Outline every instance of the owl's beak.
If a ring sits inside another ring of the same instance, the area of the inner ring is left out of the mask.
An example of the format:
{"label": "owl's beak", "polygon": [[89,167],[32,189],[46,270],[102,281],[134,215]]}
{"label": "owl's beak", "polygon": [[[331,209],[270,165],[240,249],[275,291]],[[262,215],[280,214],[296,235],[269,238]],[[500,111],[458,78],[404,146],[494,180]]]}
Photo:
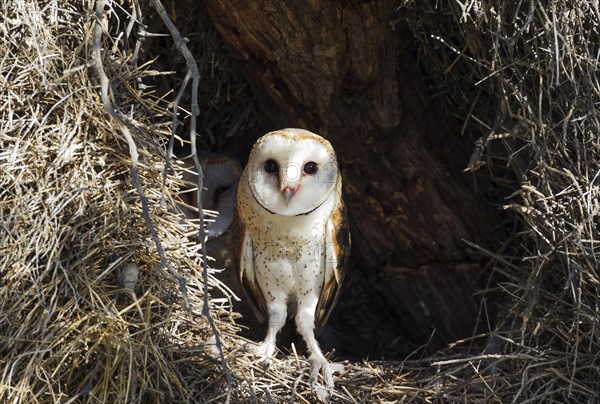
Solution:
{"label": "owl's beak", "polygon": [[298,190],[299,189],[299,185],[295,186],[295,187],[288,185],[282,189],[282,190],[286,203],[288,206],[292,198]]}

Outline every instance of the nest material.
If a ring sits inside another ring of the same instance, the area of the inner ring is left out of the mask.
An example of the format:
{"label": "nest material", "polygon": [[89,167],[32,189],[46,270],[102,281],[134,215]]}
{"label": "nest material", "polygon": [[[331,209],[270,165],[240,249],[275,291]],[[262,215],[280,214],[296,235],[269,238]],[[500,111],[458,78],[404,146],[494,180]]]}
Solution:
{"label": "nest material", "polygon": [[[0,12],[0,104],[3,108],[0,123],[0,292],[0,401],[43,402],[96,399],[105,402],[223,401],[228,393],[220,362],[207,353],[206,343],[214,334],[201,312],[204,297],[200,253],[184,234],[188,231],[177,212],[175,195],[180,184],[178,167],[170,173],[163,191],[161,177],[171,120],[162,94],[153,94],[144,81],[171,75],[146,63],[137,68],[132,26],[144,19],[136,2],[113,6],[103,24],[102,57],[120,113],[127,114],[139,153],[140,181],[149,203],[149,214],[173,270],[186,277],[193,320],[184,308],[176,280],[165,269],[141,212],[140,195],[131,182],[132,157],[115,121],[102,106],[96,73],[89,67],[95,13],[81,2],[8,2]],[[505,208],[521,217],[523,227],[504,251],[489,254],[505,281],[502,285],[508,297],[502,321],[495,333],[474,337],[488,341],[485,352],[468,349],[472,340],[459,342],[434,357],[400,363],[368,362],[349,364],[336,381],[335,401],[555,401],[582,402],[599,400],[600,380],[598,373],[599,264],[598,241],[600,126],[594,104],[600,93],[597,81],[600,13],[591,2],[554,1],[549,8],[537,3],[477,1],[442,3],[406,1],[398,12],[421,42],[421,61],[469,131],[483,133],[484,159],[491,176],[501,182],[498,172],[507,166],[518,180]],[[275,360],[269,373],[245,355],[225,299],[210,300],[224,343],[224,350],[233,374],[232,399],[237,400],[313,402],[317,394],[308,387],[306,359],[292,355]],[[251,114],[229,113],[225,133],[257,124]],[[219,92],[232,80],[225,73],[210,78]],[[243,98],[238,105],[252,112],[253,101]],[[210,286],[219,286],[210,274]]]}
{"label": "nest material", "polygon": [[448,103],[453,105],[468,129],[481,133],[480,143],[487,147],[485,162],[492,175],[509,166],[518,181],[513,193],[506,198],[504,209],[515,213],[522,221],[522,228],[514,237],[514,249],[490,255],[505,278],[503,288],[510,300],[504,309],[497,335],[492,335],[486,351],[505,356],[490,369],[503,379],[501,385],[490,389],[488,398],[515,402],[536,401],[585,402],[598,401],[600,378],[595,368],[598,362],[599,280],[598,272],[600,260],[598,249],[600,178],[600,125],[595,105],[600,96],[597,78],[600,13],[594,2],[556,1],[547,6],[538,2],[454,1],[442,7],[436,2],[405,2],[403,11],[410,27],[421,42],[421,55],[427,69],[435,75]]}
{"label": "nest material", "polygon": [[[211,330],[199,314],[203,298],[199,256],[183,234],[186,230],[176,213],[174,195],[180,181],[175,175],[169,177],[165,196],[166,208],[161,208],[161,175],[170,120],[159,112],[166,110],[149,95],[137,91],[138,77],[153,72],[142,69],[133,70],[119,51],[117,13],[104,22],[103,59],[122,106],[137,120],[135,139],[140,154],[139,163],[141,183],[150,204],[150,216],[174,268],[187,278],[189,299],[196,316],[192,322],[183,308],[177,283],[161,265],[156,246],[141,215],[140,197],[131,182],[131,156],[124,138],[100,101],[98,81],[89,67],[94,10],[84,9],[81,2],[57,2],[17,1],[3,5],[0,20],[0,89],[1,118],[0,123],[0,267],[1,271],[0,324],[0,402],[59,402],[90,397],[103,402],[163,402],[168,399],[190,399],[194,390],[214,388],[222,379],[220,369],[201,353]],[[227,323],[219,327],[227,332]]]}

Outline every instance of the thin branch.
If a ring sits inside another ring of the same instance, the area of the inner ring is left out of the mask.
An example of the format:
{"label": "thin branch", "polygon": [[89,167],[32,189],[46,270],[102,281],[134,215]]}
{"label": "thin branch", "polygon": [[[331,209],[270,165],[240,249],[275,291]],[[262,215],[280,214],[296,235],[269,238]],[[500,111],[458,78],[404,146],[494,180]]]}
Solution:
{"label": "thin branch", "polygon": [[[197,65],[193,56],[186,45],[184,39],[169,17],[160,0],[153,0],[152,4],[155,8],[168,29],[172,37],[177,48],[186,60],[188,71],[184,85],[186,86],[189,79],[190,71],[192,78],[192,93],[190,125],[190,130],[191,152],[197,174],[197,193],[199,224],[199,238],[202,244],[202,259],[204,290],[202,314],[206,317],[209,322],[215,337],[215,345],[219,352],[221,363],[228,387],[226,403],[230,402],[232,387],[232,377],[226,360],[224,354],[219,331],[213,318],[210,311],[208,284],[208,263],[206,247],[206,241],[207,237],[204,225],[204,215],[202,204],[203,170],[198,157],[196,144],[197,132],[197,116],[199,115],[198,92],[200,75]],[[174,106],[174,122],[177,122],[177,110]],[[180,97],[178,96],[177,103]]]}
{"label": "thin branch", "polygon": [[129,128],[131,124],[126,117],[125,117],[116,110],[109,94],[109,81],[104,69],[102,61],[101,47],[102,43],[102,21],[104,17],[104,11],[106,4],[106,0],[100,0],[96,2],[95,23],[93,37],[92,62],[100,81],[101,89],[101,97],[104,107],[117,124],[119,129],[127,141],[131,158],[131,170],[132,182],[140,198],[142,209],[142,215],[156,246],[160,259],[161,267],[165,267],[178,282],[183,299],[184,307],[191,317],[192,313],[187,293],[186,279],[175,270],[167,259],[164,249],[149,214],[149,202],[142,188],[139,173],[139,165],[138,167],[139,156],[136,143],[131,135]]}
{"label": "thin branch", "polygon": [[485,134],[475,141],[475,149],[471,155],[469,163],[467,167],[462,171],[467,172],[473,172],[479,169],[485,164],[482,160],[483,154],[491,137],[498,132],[501,127],[506,119],[509,112],[505,111],[500,113],[500,114],[495,121],[491,130]]}
{"label": "thin branch", "polygon": [[161,204],[162,206],[166,206],[165,194],[167,177],[171,159],[173,155],[174,140],[177,132],[177,129],[181,122],[178,117],[179,104],[191,77],[191,72],[188,70],[173,104],[172,121],[172,127],[169,139],[168,149],[165,161],[165,165],[163,170],[162,179]]}

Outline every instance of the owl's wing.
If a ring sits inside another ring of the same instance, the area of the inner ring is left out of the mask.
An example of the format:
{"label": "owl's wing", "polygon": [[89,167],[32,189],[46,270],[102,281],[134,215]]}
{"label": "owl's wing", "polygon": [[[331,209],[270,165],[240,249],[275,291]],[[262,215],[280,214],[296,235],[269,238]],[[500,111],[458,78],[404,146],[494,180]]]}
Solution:
{"label": "owl's wing", "polygon": [[351,244],[346,208],[341,198],[338,207],[331,217],[328,221],[326,226],[325,245],[325,273],[323,286],[316,309],[315,318],[315,326],[318,333],[322,330],[338,300],[346,270]]}
{"label": "owl's wing", "polygon": [[259,285],[256,280],[254,263],[253,244],[245,225],[236,217],[234,221],[236,235],[233,237],[239,241],[236,251],[236,257],[238,273],[238,279],[240,283],[248,304],[259,322],[263,323],[267,316],[267,312],[266,303]]}

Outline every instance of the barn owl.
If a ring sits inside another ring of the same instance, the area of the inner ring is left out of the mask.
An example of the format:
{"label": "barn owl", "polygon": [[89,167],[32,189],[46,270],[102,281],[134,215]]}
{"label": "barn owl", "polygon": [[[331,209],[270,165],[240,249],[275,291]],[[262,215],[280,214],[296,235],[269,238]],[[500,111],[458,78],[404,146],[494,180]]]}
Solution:
{"label": "barn owl", "polygon": [[[218,237],[225,233],[231,224],[236,210],[236,201],[237,187],[241,172],[241,167],[236,161],[224,155],[209,154],[200,157],[204,176],[203,185],[205,189],[202,193],[202,206],[204,210],[219,212],[214,221],[208,221],[206,225],[207,235],[210,240]],[[182,210],[185,216],[191,219],[198,218],[197,210],[198,206],[196,189],[197,181],[197,175],[194,164],[191,158],[186,161],[183,178],[189,186],[181,195],[187,206],[183,206]]]}
{"label": "barn owl", "polygon": [[[228,231],[236,211],[236,204],[237,188],[241,172],[241,167],[236,161],[224,155],[208,154],[200,157],[204,176],[202,198],[202,206],[204,210],[217,215],[214,219],[206,222],[206,227],[208,239],[206,244],[208,256],[214,258],[214,266],[218,268],[226,268],[223,272],[219,273],[218,278],[229,287],[235,286],[237,283],[231,236],[231,232]],[[197,186],[197,175],[192,158],[185,162],[183,179],[187,184],[186,188],[180,195],[184,204],[180,207],[184,215],[189,219],[198,219]],[[194,229],[192,238],[197,238],[197,228]],[[233,291],[237,296],[240,292],[239,287]]]}
{"label": "barn owl", "polygon": [[333,388],[332,366],[323,355],[315,336],[323,326],[336,303],[344,276],[350,245],[350,239],[341,191],[342,185],[334,151],[327,140],[309,131],[298,129],[285,129],[265,134],[255,143],[239,183],[237,207],[239,226],[237,259],[239,280],[249,298],[259,321],[268,320],[267,336],[257,347],[257,353],[265,358],[274,355],[276,336],[289,318],[294,317],[297,329],[307,345],[311,361],[310,381],[312,386],[321,371],[328,388]]}

